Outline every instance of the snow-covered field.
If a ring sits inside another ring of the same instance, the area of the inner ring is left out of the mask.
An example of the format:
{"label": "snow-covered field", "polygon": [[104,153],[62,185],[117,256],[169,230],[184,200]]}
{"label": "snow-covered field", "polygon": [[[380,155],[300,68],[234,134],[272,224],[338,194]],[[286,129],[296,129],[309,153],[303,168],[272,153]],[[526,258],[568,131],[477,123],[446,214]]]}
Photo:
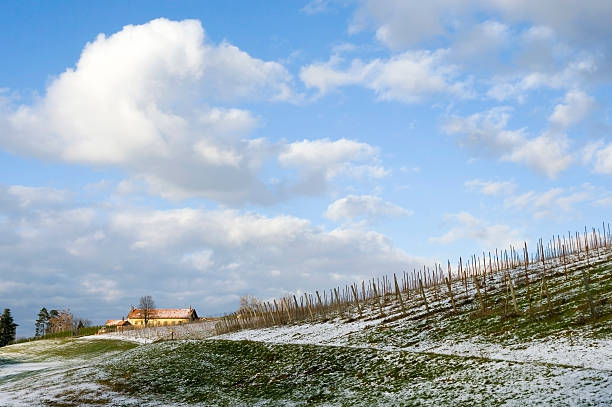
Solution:
{"label": "snow-covered field", "polygon": [[126,330],[121,332],[115,332],[98,335],[91,338],[98,339],[117,339],[130,341],[141,344],[152,343],[156,341],[173,339],[177,340],[196,339],[205,339],[214,335],[214,331],[215,321],[206,321],[189,324],[169,326],[150,327],[145,329]]}
{"label": "snow-covered field", "polygon": [[473,340],[458,342],[445,341],[440,343],[425,341],[416,345],[402,347],[385,344],[377,344],[355,343],[349,334],[377,327],[379,320],[365,322],[305,324],[270,328],[246,330],[214,337],[211,339],[222,339],[238,341],[245,340],[279,344],[307,344],[331,346],[344,346],[392,351],[403,351],[483,358],[484,359],[512,361],[517,362],[534,362],[595,369],[608,371],[612,374],[612,339],[587,339],[580,337],[570,339],[563,337],[505,345]]}

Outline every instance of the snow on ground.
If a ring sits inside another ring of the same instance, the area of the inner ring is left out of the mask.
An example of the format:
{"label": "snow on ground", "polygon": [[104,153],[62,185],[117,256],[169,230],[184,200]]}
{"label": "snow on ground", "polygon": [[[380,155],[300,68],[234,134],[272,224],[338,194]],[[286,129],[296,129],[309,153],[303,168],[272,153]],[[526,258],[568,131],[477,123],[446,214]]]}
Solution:
{"label": "snow on ground", "polygon": [[419,348],[420,351],[442,354],[480,357],[488,359],[527,362],[547,363],[561,365],[610,371],[612,374],[612,340],[608,339],[600,340],[589,340],[579,339],[575,341],[570,341],[564,338],[534,342],[517,345],[503,346],[498,344],[484,343],[469,341],[458,343],[444,343]]}
{"label": "snow on ground", "polygon": [[311,324],[307,323],[294,325],[288,325],[268,328],[244,330],[233,333],[216,336],[211,339],[244,340],[248,340],[280,344],[290,343],[297,344],[315,344],[341,346],[346,345],[347,335],[351,333],[361,331],[366,328],[371,326],[375,326],[379,321],[360,321],[347,323],[337,322],[338,323],[330,322]]}
{"label": "snow on ground", "polygon": [[360,347],[394,351],[406,351],[422,353],[431,353],[520,362],[528,362],[545,363],[612,371],[612,339],[587,340],[579,337],[574,339],[559,338],[527,342],[507,346],[474,340],[455,342],[446,341],[439,343],[427,341],[414,346],[401,347],[386,345],[359,344],[349,343],[348,334],[376,326],[379,321],[360,322],[304,324],[271,328],[246,330],[214,337],[211,339],[244,340],[281,344],[305,344]]}
{"label": "snow on ground", "polygon": [[38,362],[24,363],[16,362],[2,365],[0,363],[0,383],[4,380],[12,376],[20,374],[26,372],[30,372],[48,369],[59,365],[59,362]]}
{"label": "snow on ground", "polygon": [[214,328],[216,321],[207,321],[181,325],[152,327],[141,329],[126,330],[119,332],[114,332],[92,336],[88,338],[95,339],[115,339],[124,340],[136,343],[143,344],[152,343],[156,341],[174,339],[174,340],[193,339],[205,339],[214,335]]}

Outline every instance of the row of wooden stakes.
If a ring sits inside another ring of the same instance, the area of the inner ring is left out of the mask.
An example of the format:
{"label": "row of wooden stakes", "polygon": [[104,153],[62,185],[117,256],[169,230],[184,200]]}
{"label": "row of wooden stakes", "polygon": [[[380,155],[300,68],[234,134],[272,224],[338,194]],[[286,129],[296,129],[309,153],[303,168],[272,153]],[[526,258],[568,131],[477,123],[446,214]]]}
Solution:
{"label": "row of wooden stakes", "polygon": [[[554,237],[545,244],[540,238],[535,251],[531,255],[524,241],[520,253],[514,245],[502,251],[496,250],[481,257],[474,255],[465,261],[460,258],[454,271],[448,260],[446,273],[438,262],[431,268],[426,266],[411,273],[403,272],[399,279],[395,273],[390,277],[377,278],[320,292],[296,294],[266,301],[257,301],[223,317],[215,326],[216,334],[223,334],[244,329],[261,328],[310,321],[324,321],[338,318],[349,320],[380,317],[395,313],[402,317],[407,316],[410,303],[425,313],[431,312],[432,303],[446,302],[455,314],[461,304],[477,300],[483,312],[487,307],[487,300],[492,290],[506,289],[505,313],[511,307],[513,313],[520,314],[515,291],[516,285],[526,286],[530,313],[532,308],[531,283],[540,280],[540,299],[546,298],[549,311],[551,306],[547,280],[552,269],[567,273],[569,268],[582,264],[590,265],[594,261],[599,261],[610,254],[612,247],[612,236],[609,225],[603,224],[603,231],[593,228],[591,232],[577,233]],[[596,314],[592,298],[588,295],[592,314]],[[584,283],[589,284],[587,272]]]}

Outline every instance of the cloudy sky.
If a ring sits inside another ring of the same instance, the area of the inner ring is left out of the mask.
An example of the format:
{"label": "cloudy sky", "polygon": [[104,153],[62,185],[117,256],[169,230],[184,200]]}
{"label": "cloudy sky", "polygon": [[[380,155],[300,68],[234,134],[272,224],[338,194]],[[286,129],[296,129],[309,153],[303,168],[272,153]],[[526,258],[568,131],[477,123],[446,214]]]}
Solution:
{"label": "cloudy sky", "polygon": [[400,0],[279,1],[274,2],[180,1],[29,2],[5,1],[0,4],[0,305],[11,308],[20,326],[18,335],[32,335],[35,316],[41,307],[66,308],[96,323],[121,316],[143,295],[152,295],[160,307],[194,306],[202,316],[233,311],[244,293],[266,299],[289,293],[326,288],[377,275],[388,274],[487,250],[607,223],[612,209],[612,41],[612,3],[606,0],[521,0],[408,2]]}

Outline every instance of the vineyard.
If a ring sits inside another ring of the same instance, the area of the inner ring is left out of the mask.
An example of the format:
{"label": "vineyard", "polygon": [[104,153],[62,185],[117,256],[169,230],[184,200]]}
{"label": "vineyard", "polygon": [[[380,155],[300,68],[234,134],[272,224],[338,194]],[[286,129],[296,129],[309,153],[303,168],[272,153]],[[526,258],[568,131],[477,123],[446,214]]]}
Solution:
{"label": "vineyard", "polygon": [[294,295],[268,301],[251,304],[232,314],[226,316],[214,326],[218,335],[248,329],[279,326],[301,322],[352,321],[380,320],[385,323],[401,319],[415,320],[438,314],[457,315],[467,313],[475,317],[501,317],[505,320],[526,319],[530,321],[547,320],[569,311],[576,314],[575,323],[608,319],[612,305],[610,285],[612,274],[602,268],[612,259],[612,239],[608,225],[607,232],[604,224],[603,232],[598,229],[555,237],[545,244],[541,239],[532,253],[525,242],[521,248],[512,247],[472,256],[465,260],[461,257],[453,267],[449,260],[444,268],[441,263],[393,276],[374,279],[310,294]]}

